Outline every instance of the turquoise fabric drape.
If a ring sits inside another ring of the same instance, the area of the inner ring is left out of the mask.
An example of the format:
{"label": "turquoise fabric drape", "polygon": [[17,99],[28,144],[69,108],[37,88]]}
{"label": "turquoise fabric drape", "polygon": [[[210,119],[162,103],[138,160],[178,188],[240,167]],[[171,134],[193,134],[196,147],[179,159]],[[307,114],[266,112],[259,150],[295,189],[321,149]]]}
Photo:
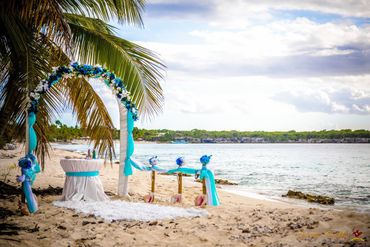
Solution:
{"label": "turquoise fabric drape", "polygon": [[28,137],[29,141],[28,146],[28,153],[25,158],[24,158],[19,161],[19,165],[22,169],[21,170],[23,179],[22,184],[22,189],[26,199],[28,209],[30,213],[35,213],[38,209],[38,205],[35,197],[32,191],[32,185],[35,180],[37,174],[41,170],[36,158],[33,153],[37,146],[37,138],[36,133],[33,127],[36,121],[36,116],[34,112],[30,112],[28,115]]}
{"label": "turquoise fabric drape", "polygon": [[26,199],[27,205],[27,207],[30,213],[35,213],[38,209],[37,201],[36,200],[34,195],[32,191],[31,183],[30,181],[26,179],[22,184],[22,189]]}
{"label": "turquoise fabric drape", "polygon": [[212,171],[206,168],[208,167],[204,166],[203,166],[200,172],[200,180],[206,179],[207,196],[211,197],[210,198],[207,203],[212,206],[216,206],[220,205],[220,203],[216,188],[214,176]]}
{"label": "turquoise fabric drape", "polygon": [[28,119],[29,137],[29,153],[33,153],[37,146],[37,138],[36,133],[33,127],[36,121],[36,117],[35,113],[31,112],[30,114],[29,112]]}
{"label": "turquoise fabric drape", "polygon": [[124,170],[124,174],[125,176],[129,176],[133,174],[132,169],[131,157],[134,151],[134,143],[133,132],[132,134],[134,127],[134,121],[132,113],[128,108],[127,113],[127,143],[126,156]]}

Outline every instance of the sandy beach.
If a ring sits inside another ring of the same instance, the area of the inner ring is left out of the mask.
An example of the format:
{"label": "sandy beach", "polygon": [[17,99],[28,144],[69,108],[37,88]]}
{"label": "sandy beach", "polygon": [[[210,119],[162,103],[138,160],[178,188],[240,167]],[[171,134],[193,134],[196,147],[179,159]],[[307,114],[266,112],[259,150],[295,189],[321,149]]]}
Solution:
{"label": "sandy beach", "polygon": [[[224,191],[220,187],[219,192],[221,207],[206,207],[209,217],[183,218],[148,222],[128,221],[118,221],[108,222],[90,215],[77,214],[72,210],[52,206],[52,202],[59,199],[60,195],[44,193],[38,196],[39,204],[39,210],[36,214],[29,216],[21,216],[18,210],[18,195],[0,195],[1,215],[0,246],[333,246],[370,246],[370,215],[357,212],[332,209],[323,209],[314,204],[310,208],[290,203],[256,199],[236,195]],[[33,188],[63,187],[65,175],[59,163],[60,159],[66,156],[83,157],[76,153],[53,149],[47,162],[45,171],[38,175]],[[0,167],[1,171],[0,181],[7,173],[7,184],[15,185],[15,176],[20,173],[18,169],[7,169],[21,157],[23,151],[19,148],[13,151],[1,151]],[[130,179],[130,200],[136,202],[142,202],[150,187],[149,173],[135,172]],[[176,176],[157,176],[157,183],[156,204],[170,205],[170,198],[177,190]],[[107,164],[102,170],[100,175],[105,190],[112,200],[128,200],[115,196],[118,179],[118,164]],[[184,185],[184,202],[179,207],[193,207],[195,197],[201,192],[201,184],[194,182],[192,178],[186,178]],[[362,232],[361,237],[365,242],[354,241],[353,230],[358,230]]]}

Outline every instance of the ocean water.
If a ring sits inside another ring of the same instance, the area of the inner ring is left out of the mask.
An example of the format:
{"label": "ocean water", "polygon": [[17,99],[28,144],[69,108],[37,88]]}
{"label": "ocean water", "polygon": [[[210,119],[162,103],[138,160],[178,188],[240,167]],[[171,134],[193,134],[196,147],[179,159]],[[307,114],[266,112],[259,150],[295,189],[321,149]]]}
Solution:
{"label": "ocean water", "polygon": [[[336,199],[335,208],[352,208],[357,210],[370,212],[370,144],[136,144],[134,157],[145,162],[152,156],[158,156],[160,165],[166,168],[174,167],[176,157],[184,156],[189,167],[200,167],[199,158],[204,154],[213,154],[211,162],[208,166],[215,171],[217,177],[238,182],[238,186],[227,187],[227,189],[241,194],[254,195],[266,198],[284,200],[281,195],[286,194],[289,189],[310,193],[330,196]],[[53,147],[75,151],[87,151],[88,145],[65,145],[55,144]]]}

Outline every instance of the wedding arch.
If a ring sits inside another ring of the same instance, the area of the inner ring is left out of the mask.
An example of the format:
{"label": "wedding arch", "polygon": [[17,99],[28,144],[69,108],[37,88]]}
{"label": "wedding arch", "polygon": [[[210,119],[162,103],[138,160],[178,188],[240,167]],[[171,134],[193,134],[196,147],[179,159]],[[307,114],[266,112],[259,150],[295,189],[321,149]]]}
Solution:
{"label": "wedding arch", "polygon": [[138,112],[136,106],[130,99],[130,94],[126,89],[123,81],[112,72],[99,66],[95,66],[84,64],[73,63],[71,66],[62,66],[54,68],[52,73],[48,75],[47,79],[41,81],[33,91],[29,95],[29,103],[26,121],[26,156],[19,161],[22,171],[21,181],[23,182],[23,190],[27,201],[28,207],[30,212],[35,212],[38,208],[32,193],[31,186],[36,177],[36,173],[40,172],[40,167],[34,154],[37,144],[37,137],[33,126],[36,121],[38,103],[40,98],[54,85],[64,78],[75,77],[96,78],[102,79],[106,85],[110,88],[115,95],[119,106],[120,118],[120,162],[118,188],[118,195],[124,196],[128,195],[128,176],[132,175],[132,161],[131,157],[134,151],[134,144],[133,133],[134,123],[138,118]]}

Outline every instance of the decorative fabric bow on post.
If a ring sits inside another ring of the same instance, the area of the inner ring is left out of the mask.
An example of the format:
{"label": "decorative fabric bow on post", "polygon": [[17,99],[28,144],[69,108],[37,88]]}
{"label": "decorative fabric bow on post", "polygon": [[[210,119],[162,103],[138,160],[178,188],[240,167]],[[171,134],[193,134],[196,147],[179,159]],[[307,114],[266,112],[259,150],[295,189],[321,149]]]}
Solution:
{"label": "decorative fabric bow on post", "polygon": [[203,155],[200,159],[201,164],[202,162],[202,167],[198,174],[199,174],[199,178],[202,182],[203,186],[202,185],[203,194],[198,196],[197,197],[195,201],[195,205],[204,207],[207,204],[211,206],[216,206],[220,205],[220,203],[217,192],[215,182],[214,175],[212,171],[207,168],[207,165],[210,161],[210,159],[212,155]]}
{"label": "decorative fabric bow on post", "polygon": [[[27,155],[19,160],[18,165],[21,169],[21,174],[23,175],[17,177],[17,181],[22,183],[22,189],[24,194],[24,198],[27,204],[28,211],[31,213],[35,213],[38,209],[37,199],[35,195],[33,194],[32,189],[32,185],[36,177],[36,175],[41,170],[36,158],[32,153],[36,149],[37,143],[37,139],[35,131],[32,126],[35,124],[36,118],[35,113],[29,110],[28,117],[28,127],[27,125],[29,138],[28,147],[28,151]],[[25,214],[27,212],[22,212]]]}

